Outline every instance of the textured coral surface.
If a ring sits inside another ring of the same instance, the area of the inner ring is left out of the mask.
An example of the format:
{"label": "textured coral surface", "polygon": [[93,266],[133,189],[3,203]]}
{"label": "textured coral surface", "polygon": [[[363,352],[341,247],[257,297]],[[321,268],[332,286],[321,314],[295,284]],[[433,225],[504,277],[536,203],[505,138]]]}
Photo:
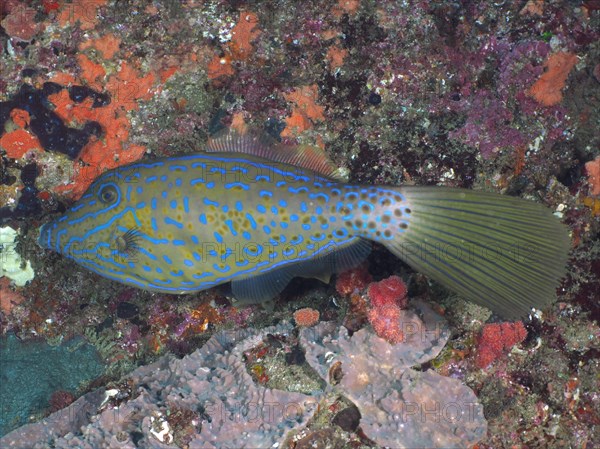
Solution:
{"label": "textured coral surface", "polygon": [[[595,447],[599,444],[600,284],[600,8],[597,0],[452,1],[448,0],[202,1],[150,2],[139,0],[9,0],[0,2],[0,224],[19,231],[17,242],[0,248],[2,260],[15,253],[32,266],[36,277],[23,287],[6,278],[0,279],[0,331],[4,338],[43,339],[53,348],[77,336],[94,345],[106,371],[98,377],[67,388],[72,397],[86,395],[72,403],[73,420],[54,419],[50,425],[75,443],[83,438],[79,426],[90,426],[90,437],[106,438],[84,417],[97,414],[105,391],[117,390],[109,405],[140,403],[161,413],[129,416],[137,425],[105,421],[115,444],[135,444],[143,438],[160,448],[172,429],[172,446],[186,447],[202,421],[205,410],[163,402],[145,392],[132,399],[122,376],[166,356],[173,367],[180,367],[217,332],[232,328],[266,337],[236,362],[236,379],[251,377],[257,391],[285,391],[307,396],[333,382],[314,373],[296,335],[282,339],[263,335],[262,329],[292,319],[293,312],[306,308],[340,336],[338,345],[378,332],[400,346],[411,333],[395,325],[419,296],[447,319],[449,341],[433,359],[421,360],[388,385],[391,395],[406,383],[420,382],[419,393],[447,387],[456,397],[474,399],[453,389],[465,384],[473,391],[488,423],[486,435],[470,430],[469,443],[480,437],[478,449]],[[286,142],[320,146],[352,183],[440,185],[488,190],[546,204],[568,226],[573,242],[569,269],[552,306],[510,324],[446,291],[377,246],[363,266],[337,276],[330,284],[300,278],[267,306],[236,307],[226,290],[213,289],[183,298],[140,291],[105,280],[36,245],[39,227],[68,208],[101,172],[136,160],[196,151],[210,136],[226,128],[259,129]],[[338,389],[339,395],[324,394],[316,415],[290,441],[291,448],[377,447],[376,438],[386,438],[387,426],[375,431],[376,421],[394,423],[396,401],[373,402]],[[0,419],[3,432],[42,418],[71,400],[62,384],[40,381],[37,406],[12,410],[0,401]],[[376,306],[390,296],[373,286],[392,277],[408,291],[387,313]],[[360,375],[343,363],[330,373],[347,381]],[[2,380],[11,378],[11,358],[3,358]],[[39,370],[24,371],[35,380],[44,374]],[[321,323],[302,332],[317,332]]]}

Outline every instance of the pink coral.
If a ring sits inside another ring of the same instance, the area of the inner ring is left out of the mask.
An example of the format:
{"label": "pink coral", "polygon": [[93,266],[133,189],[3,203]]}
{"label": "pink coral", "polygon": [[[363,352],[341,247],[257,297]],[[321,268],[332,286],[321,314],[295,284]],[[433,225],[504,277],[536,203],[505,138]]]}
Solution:
{"label": "pink coral", "polygon": [[341,295],[345,296],[363,290],[368,284],[372,280],[371,276],[367,270],[366,266],[363,265],[341,273],[337,276],[336,285],[336,291]]}
{"label": "pink coral", "polygon": [[14,306],[19,304],[23,302],[25,298],[17,291],[11,288],[11,284],[10,279],[6,277],[2,277],[0,280],[0,310],[6,314],[10,314]]}
{"label": "pink coral", "polygon": [[396,305],[401,308],[405,308],[407,304],[407,286],[399,276],[391,276],[379,282],[371,283],[368,288],[367,293],[373,307],[380,307],[388,305]]}
{"label": "pink coral", "polygon": [[378,336],[393,344],[402,342],[404,339],[404,334],[401,329],[401,319],[402,313],[400,307],[394,304],[388,304],[381,306],[372,308],[368,313],[369,320],[373,328]]}
{"label": "pink coral", "polygon": [[401,310],[407,307],[407,286],[399,276],[391,276],[381,281],[372,283],[368,286],[367,293],[372,307],[368,312],[369,321],[378,336],[385,339],[391,343],[397,343],[403,341],[404,335],[401,329]]}
{"label": "pink coral", "polygon": [[1,25],[9,36],[25,41],[30,41],[43,27],[42,23],[35,21],[36,10],[32,8],[28,7],[23,4],[19,4],[15,7],[10,9],[10,13],[2,20]]}
{"label": "pink coral", "polygon": [[595,159],[591,161],[586,162],[585,167],[586,172],[588,176],[588,181],[591,187],[590,191],[592,195],[600,195],[600,156]]}
{"label": "pink coral", "polygon": [[314,325],[319,322],[320,315],[319,311],[311,308],[301,308],[303,309],[296,310],[293,314],[294,319],[298,327],[310,327]]}
{"label": "pink coral", "polygon": [[63,390],[58,390],[53,392],[49,400],[50,408],[50,412],[55,412],[64,408],[68,406],[73,403],[76,398],[71,392]]}
{"label": "pink coral", "polygon": [[513,346],[523,341],[527,337],[527,332],[522,322],[518,321],[513,323],[508,322],[504,323],[495,323],[486,325],[483,329],[478,344],[476,358],[476,365],[480,368],[485,368],[493,362],[503,355],[508,353]]}

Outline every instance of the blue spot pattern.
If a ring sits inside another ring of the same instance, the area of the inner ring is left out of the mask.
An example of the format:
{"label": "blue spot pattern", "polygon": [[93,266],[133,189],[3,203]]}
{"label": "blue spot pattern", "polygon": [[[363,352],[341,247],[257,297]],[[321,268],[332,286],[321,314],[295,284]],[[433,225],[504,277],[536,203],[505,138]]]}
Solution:
{"label": "blue spot pattern", "polygon": [[[328,232],[340,245],[349,241],[356,235],[363,235],[375,240],[391,238],[403,231],[399,225],[408,224],[410,217],[404,199],[396,189],[344,185],[298,170],[287,170],[236,154],[225,157],[206,154],[196,154],[133,164],[123,171],[108,172],[96,179],[95,186],[113,184],[118,192],[117,201],[94,210],[97,198],[87,193],[70,212],[80,214],[75,218],[60,217],[61,228],[49,227],[42,234],[43,240],[87,268],[109,278],[126,282],[136,286],[177,292],[201,290],[244,275],[266,272],[284,264],[306,259],[335,246],[335,242],[327,240]],[[229,238],[238,236],[237,225],[233,220],[223,220],[218,231],[209,228],[207,216],[200,210],[200,206],[217,207],[225,213],[234,210],[239,213],[244,212],[251,229],[238,232],[251,245],[241,251],[248,257],[243,260],[231,256],[238,253],[227,247],[221,262],[202,266],[197,265],[203,260],[200,239],[195,235],[181,233],[185,238],[164,239],[161,233],[170,227],[181,231],[192,217],[192,231],[206,239],[206,232],[213,233],[214,242],[225,245]],[[101,242],[86,248],[86,242],[110,229],[127,217],[142,230],[142,222],[137,214],[146,210],[158,211],[165,207],[165,200],[172,210],[181,206],[186,215],[193,211],[194,216],[177,219],[154,212],[151,217],[144,215],[148,228],[137,236],[139,260],[128,260],[128,255],[111,248],[111,242]],[[255,190],[257,199],[262,198],[266,204],[227,199],[216,186],[222,189]],[[310,233],[289,238],[289,245],[276,252],[271,249],[286,240],[285,233],[293,224],[308,216],[309,222],[299,226]],[[80,235],[71,235],[68,231],[69,226],[78,226],[85,222],[91,225]],[[186,259],[170,247],[192,245]],[[147,191],[154,189],[154,195],[145,201],[135,200],[135,194],[144,194],[144,185]],[[144,273],[157,272],[157,278],[127,272],[137,266]],[[187,196],[181,178],[174,177],[187,172],[186,183],[193,188]],[[214,189],[210,196],[196,197],[197,188]],[[250,165],[261,170],[254,180],[247,178]],[[119,179],[134,181],[137,177],[143,185],[121,185]],[[182,187],[182,195],[173,198],[173,186]],[[239,175],[235,182],[223,182],[232,173]],[[266,222],[257,223],[257,213],[266,215]],[[270,245],[269,249],[252,241],[262,239]],[[157,263],[162,261],[173,268],[165,271]],[[156,173],[157,168],[165,169],[172,175]],[[286,259],[275,264],[271,262],[280,255]],[[289,220],[283,220],[280,208],[284,209]],[[146,169],[155,170],[150,176],[143,176]],[[281,191],[287,195],[285,199],[279,197]],[[257,257],[257,262],[253,263],[250,257]]]}

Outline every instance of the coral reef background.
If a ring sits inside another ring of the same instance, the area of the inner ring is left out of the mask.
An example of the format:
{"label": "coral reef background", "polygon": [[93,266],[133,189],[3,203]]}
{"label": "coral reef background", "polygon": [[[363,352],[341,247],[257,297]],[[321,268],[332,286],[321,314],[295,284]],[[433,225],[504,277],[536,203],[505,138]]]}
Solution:
{"label": "coral reef background", "polygon": [[[343,385],[360,373],[350,370],[340,345],[366,336],[400,341],[398,322],[423,299],[447,320],[448,341],[432,358],[415,360],[402,377],[468,386],[483,408],[488,430],[464,440],[481,448],[536,448],[593,447],[599,446],[600,266],[600,5],[597,0],[531,0],[486,2],[409,0],[265,1],[7,0],[0,3],[0,225],[5,229],[0,249],[1,382],[20,376],[44,377],[30,402],[9,399],[4,392],[0,398],[0,427],[2,433],[66,410],[77,411],[73,421],[52,420],[56,433],[77,444],[80,426],[92,426],[81,417],[124,408],[141,397],[124,376],[154,362],[182,366],[200,350],[208,358],[206,343],[229,329],[239,329],[241,341],[258,334],[235,361],[237,373],[258,390],[278,391],[309,402],[293,426],[298,433],[286,440],[289,447],[373,447],[390,442],[373,430],[375,413],[391,414]],[[132,161],[200,150],[208,135],[228,127],[261,129],[283,142],[319,145],[354,183],[446,185],[495,191],[544,203],[570,228],[573,244],[571,261],[554,306],[515,323],[500,323],[499,318],[442,290],[377,246],[364,266],[338,276],[329,284],[298,279],[269,307],[236,308],[225,291],[216,289],[185,297],[142,292],[104,280],[36,247],[37,228],[78,198],[99,173]],[[148,413],[122,425],[113,437],[134,443],[144,437],[160,448],[171,434],[171,445],[186,446],[207,422],[206,410],[177,408],[162,402],[154,408],[146,402]],[[340,362],[312,359],[306,332],[326,347],[323,335],[337,335],[332,347]],[[20,370],[19,363],[41,341],[36,358],[54,357],[59,371]],[[272,333],[267,328],[294,318],[298,328]],[[62,369],[69,370],[64,383],[47,382]],[[72,346],[86,350],[57,356]],[[389,381],[390,395],[400,385]],[[314,416],[311,400],[319,404]]]}

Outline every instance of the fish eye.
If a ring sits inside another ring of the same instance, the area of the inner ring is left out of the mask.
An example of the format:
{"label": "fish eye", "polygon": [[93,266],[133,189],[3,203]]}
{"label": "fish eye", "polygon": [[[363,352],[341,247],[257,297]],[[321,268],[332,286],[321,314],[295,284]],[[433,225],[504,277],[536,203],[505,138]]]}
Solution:
{"label": "fish eye", "polygon": [[98,196],[101,202],[106,204],[114,202],[116,200],[117,196],[116,188],[114,186],[110,185],[106,185],[102,187],[98,193]]}

